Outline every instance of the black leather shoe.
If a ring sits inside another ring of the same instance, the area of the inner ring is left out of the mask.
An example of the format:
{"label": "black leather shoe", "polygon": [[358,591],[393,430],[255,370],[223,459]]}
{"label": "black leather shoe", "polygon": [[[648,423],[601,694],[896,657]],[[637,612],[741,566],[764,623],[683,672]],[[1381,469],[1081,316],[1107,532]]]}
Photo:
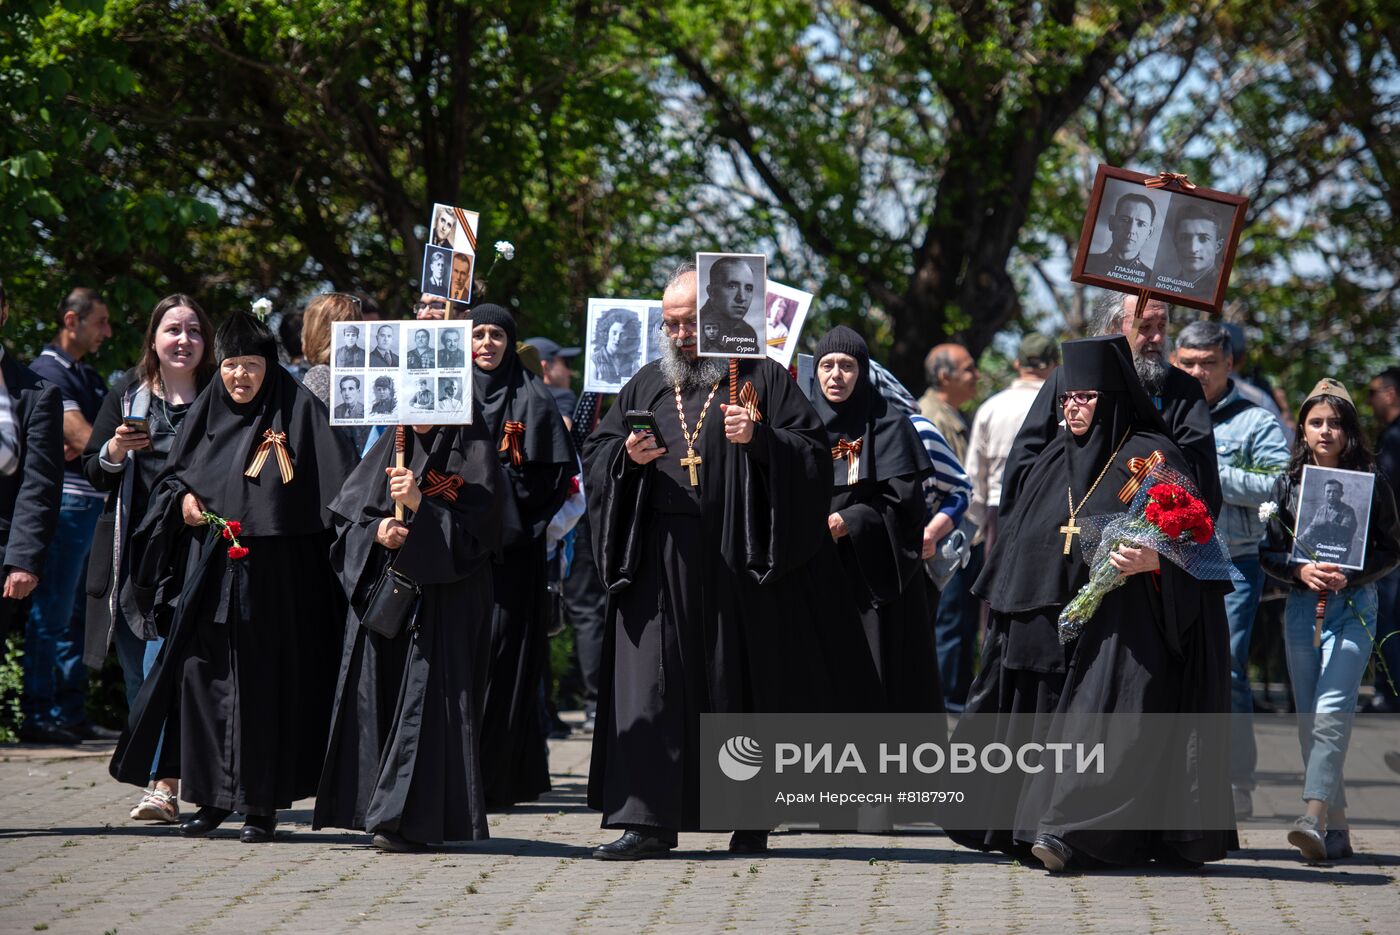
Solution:
{"label": "black leather shoe", "polygon": [[1048,871],[1054,873],[1064,871],[1073,858],[1073,851],[1063,840],[1056,836],[1048,834],[1039,834],[1036,839],[1031,849],[1034,856],[1039,859]]}
{"label": "black leather shoe", "polygon": [[732,833],[728,849],[730,854],[747,855],[767,853],[769,832],[765,831],[745,830],[738,830]]}
{"label": "black leather shoe", "polygon": [[275,815],[265,816],[247,815],[242,829],[240,838],[243,843],[265,843],[274,840],[277,821]]}
{"label": "black leather shoe", "polygon": [[428,850],[427,845],[410,840],[395,832],[387,831],[380,831],[373,834],[372,842],[375,847],[385,852],[398,853],[420,853]]}
{"label": "black leather shoe", "polygon": [[115,742],[119,740],[122,732],[86,722],[66,728],[83,740],[110,742]]}
{"label": "black leather shoe", "polygon": [[193,817],[181,824],[180,828],[182,835],[192,837],[200,837],[208,834],[219,827],[232,812],[228,810],[212,807],[200,807]]}
{"label": "black leather shoe", "polygon": [[676,844],[630,829],[613,842],[597,847],[592,855],[595,859],[621,861],[627,861],[667,857]]}
{"label": "black leather shoe", "polygon": [[22,742],[29,743],[64,745],[76,745],[81,743],[82,739],[79,735],[68,729],[54,726],[24,726],[19,729],[19,737]]}

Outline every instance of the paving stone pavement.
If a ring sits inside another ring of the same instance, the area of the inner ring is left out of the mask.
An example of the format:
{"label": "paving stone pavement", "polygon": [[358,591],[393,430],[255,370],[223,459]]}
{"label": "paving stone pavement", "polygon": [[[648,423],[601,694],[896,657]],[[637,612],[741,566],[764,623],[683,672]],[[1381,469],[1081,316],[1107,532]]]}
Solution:
{"label": "paving stone pavement", "polygon": [[[386,855],[373,850],[364,834],[309,830],[309,801],[284,814],[275,844],[241,845],[236,820],[207,840],[183,840],[174,827],[128,821],[138,790],[117,784],[105,773],[109,747],[0,749],[0,932],[161,933],[501,931],[566,933],[741,932],[1205,932],[1400,933],[1400,813],[1353,832],[1357,858],[1331,866],[1303,865],[1285,842],[1283,826],[1300,808],[1296,741],[1286,729],[1261,728],[1257,821],[1241,829],[1245,850],[1200,871],[1123,870],[1051,877],[1042,870],[958,848],[935,830],[889,835],[835,834],[775,835],[767,857],[729,857],[725,834],[681,835],[681,849],[669,859],[619,865],[586,859],[590,848],[611,838],[583,802],[590,743],[581,737],[551,743],[555,790],[539,803],[491,817],[492,840],[419,855]],[[1400,780],[1385,770],[1379,749],[1352,746],[1348,775],[1360,787]]]}

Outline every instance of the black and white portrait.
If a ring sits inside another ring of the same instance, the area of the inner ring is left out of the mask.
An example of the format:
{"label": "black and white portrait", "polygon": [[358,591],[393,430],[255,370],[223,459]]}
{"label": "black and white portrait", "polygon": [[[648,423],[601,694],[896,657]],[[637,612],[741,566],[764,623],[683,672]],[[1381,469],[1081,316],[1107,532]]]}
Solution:
{"label": "black and white portrait", "polygon": [[461,412],[464,406],[463,379],[454,377],[443,377],[438,379],[438,389],[437,408],[439,412],[448,413]]}
{"label": "black and white portrait", "polygon": [[435,410],[435,397],[433,381],[430,377],[416,377],[410,379],[406,384],[408,395],[408,407],[411,411],[424,412],[431,412]]}
{"label": "black and white portrait", "polygon": [[335,363],[337,367],[348,368],[365,366],[366,354],[362,339],[362,324],[336,324],[336,342]]}
{"label": "black and white portrait", "polygon": [[1116,280],[1133,286],[1147,286],[1161,242],[1166,210],[1171,194],[1147,188],[1142,184],[1119,179],[1110,179],[1106,182],[1095,224],[1094,235],[1084,269],[1086,273]]}
{"label": "black and white portrait", "polygon": [[643,364],[649,363],[662,357],[664,353],[664,344],[669,338],[663,331],[662,307],[659,303],[646,306],[646,325],[645,329],[646,341]]}
{"label": "black and white portrait", "polygon": [[335,390],[335,415],[337,419],[350,420],[363,419],[365,414],[363,386],[361,377],[353,375],[343,375],[338,378]]}
{"label": "black and white portrait", "polygon": [[1375,475],[1371,473],[1304,465],[1297,512],[1296,539],[1291,559],[1299,563],[1315,562],[1335,564],[1343,568],[1359,570],[1364,567],[1371,499]]}
{"label": "black and white portrait", "polygon": [[389,323],[368,323],[367,327],[372,335],[372,343],[369,355],[369,367],[374,368],[397,368],[399,364],[398,341],[398,325]]}
{"label": "black and white portrait", "polygon": [[465,366],[466,358],[464,347],[464,328],[444,328],[439,331],[439,339],[440,343],[437,355],[437,367],[442,368],[460,368]]}
{"label": "black and white portrait", "polygon": [[411,370],[430,369],[435,366],[435,357],[432,330],[425,328],[413,328],[411,333],[412,345],[407,352],[407,367]]}
{"label": "black and white portrait", "polygon": [[1152,288],[1159,291],[1208,299],[1213,297],[1221,277],[1226,245],[1230,234],[1233,212],[1230,207],[1174,194],[1165,219],[1165,229],[1153,274]]}
{"label": "black and white portrait", "polygon": [[616,393],[641,368],[648,339],[644,332],[652,300],[610,299],[589,299],[584,368],[584,390],[589,392]]}
{"label": "black and white portrait", "polygon": [[397,388],[393,377],[383,375],[374,378],[372,385],[372,400],[370,406],[370,413],[374,420],[384,422],[394,421],[392,417],[396,416],[398,411]]}
{"label": "black and white portrait", "polygon": [[452,206],[435,204],[430,227],[430,245],[453,249],[457,233],[458,224]]}
{"label": "black and white portrait", "polygon": [[453,301],[463,303],[470,303],[473,283],[472,274],[475,259],[472,254],[464,253],[455,253],[452,260],[450,286],[447,295]]}
{"label": "black and white portrait", "polygon": [[762,357],[766,355],[765,344],[761,336],[765,333],[766,257],[762,255],[699,253],[697,257],[698,283],[697,305],[698,354],[702,356],[747,357]]}
{"label": "black and white portrait", "polygon": [[449,296],[452,265],[454,253],[449,249],[430,245],[425,248],[422,275],[420,287],[421,292],[445,298]]}

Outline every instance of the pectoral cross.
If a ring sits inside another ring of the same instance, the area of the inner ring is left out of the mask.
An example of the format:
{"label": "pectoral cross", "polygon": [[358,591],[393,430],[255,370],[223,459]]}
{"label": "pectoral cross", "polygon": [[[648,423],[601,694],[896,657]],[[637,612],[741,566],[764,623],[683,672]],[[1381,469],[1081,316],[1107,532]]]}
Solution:
{"label": "pectoral cross", "polygon": [[688,468],[690,485],[694,487],[698,486],[698,474],[697,467],[702,463],[702,458],[696,454],[694,448],[690,447],[687,453],[687,457],[681,458],[679,462],[681,466]]}
{"label": "pectoral cross", "polygon": [[1065,535],[1065,539],[1063,555],[1067,556],[1070,555],[1072,536],[1082,533],[1082,527],[1078,526],[1074,517],[1070,517],[1068,524],[1059,527],[1059,532]]}

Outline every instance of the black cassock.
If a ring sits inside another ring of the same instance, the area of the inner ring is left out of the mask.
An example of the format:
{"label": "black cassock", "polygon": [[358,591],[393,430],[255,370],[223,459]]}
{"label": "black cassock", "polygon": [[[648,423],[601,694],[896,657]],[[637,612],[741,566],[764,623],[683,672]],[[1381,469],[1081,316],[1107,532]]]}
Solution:
{"label": "black cassock", "polygon": [[[183,800],[247,814],[269,814],[315,792],[326,735],[345,604],[328,559],[331,520],[325,508],[354,465],[354,454],[328,424],[326,409],[273,359],[257,398],[244,406],[234,403],[218,378],[197,397],[179,430],[165,470],[152,495],[147,514],[132,538],[133,571],[128,586],[137,605],[168,638],[138,696],[109,768],[115,779],[143,786],[149,781],[156,747],[164,739],[155,775],[180,778]],[[193,491],[209,511],[242,524],[241,542],[250,552],[234,561],[215,527],[186,527],[180,513],[184,493]],[[268,432],[283,432],[294,476],[284,483],[275,450],[269,450],[257,477],[244,476]]]}
{"label": "black cassock", "polygon": [[[1228,583],[1197,580],[1163,558],[1159,575],[1137,574],[1108,594],[1077,640],[1061,647],[1057,634],[1058,615],[1066,602],[1088,581],[1089,569],[1076,535],[1066,556],[1059,527],[1068,523],[1067,486],[1079,504],[1122,437],[1127,437],[1098,486],[1078,511],[1079,518],[1125,512],[1119,493],[1131,477],[1127,462],[1161,452],[1167,466],[1189,476],[1191,467],[1170,439],[1133,373],[1125,339],[1105,337],[1065,344],[1065,370],[1074,371],[1085,345],[1091,345],[1080,377],[1067,373],[1075,389],[1103,389],[1089,434],[1078,444],[1064,427],[1018,475],[1010,513],[1001,513],[1002,532],[973,591],[990,603],[991,615],[978,673],[964,713],[980,717],[955,729],[954,742],[1003,742],[1014,748],[1075,715],[1118,714],[1115,731],[1134,715],[1229,713],[1228,627],[1222,602]],[[1018,802],[1016,812],[1001,829],[947,829],[950,838],[966,847],[1001,850],[1025,859],[1038,832],[1060,835],[1081,856],[1116,865],[1160,858],[1202,862],[1221,859],[1237,843],[1233,832],[1211,830],[1208,816],[1231,815],[1227,749],[1201,748],[1188,740],[1163,742],[1159,733],[1144,733],[1140,742],[1110,742],[1103,776],[1044,773],[1022,777],[1017,770],[977,780],[997,784],[1001,800]],[[1121,823],[1124,815],[1142,815],[1145,829],[1169,814],[1184,831],[1129,831],[1100,829],[1106,815]],[[1204,825],[1190,828],[1193,815]]]}
{"label": "black cassock", "polygon": [[482,765],[488,803],[496,807],[534,800],[550,789],[547,743],[541,703],[543,679],[548,660],[548,579],[546,529],[567,496],[579,463],[573,444],[551,395],[538,377],[525,368],[516,352],[515,319],[502,307],[486,304],[472,309],[473,324],[497,324],[509,335],[502,361],[494,371],[474,370],[473,380],[483,425],[499,449],[498,456],[505,474],[503,548],[493,571],[495,602],[490,631],[490,658],[481,731]]}
{"label": "black cassock", "polygon": [[[854,357],[861,368],[850,393],[842,402],[832,402],[818,391],[813,401],[835,461],[834,489],[829,512],[841,514],[849,533],[835,542],[841,578],[858,610],[883,691],[874,703],[874,710],[904,713],[943,712],[930,598],[932,587],[920,555],[927,509],[921,482],[933,469],[913,423],[876,392],[868,377],[870,367],[868,349],[863,339],[849,327],[835,326],[817,345],[815,358],[817,366],[828,353],[845,353]],[[849,451],[858,445],[853,481]]]}
{"label": "black cassock", "polygon": [[[331,507],[338,529],[331,559],[351,600],[326,760],[315,806],[314,825],[396,832],[412,841],[429,844],[488,837],[478,731],[485,690],[493,596],[490,558],[500,543],[503,477],[480,419],[473,426],[439,427],[423,435],[407,430],[407,462],[425,493],[418,512],[409,516],[410,533],[396,554],[375,542],[382,518],[394,515],[384,470],[393,463],[393,432],[386,433],[366,456]],[[392,557],[395,568],[422,586],[421,602],[412,623],[391,640],[368,630],[360,622],[365,599]]]}
{"label": "black cassock", "polygon": [[[702,713],[868,710],[880,691],[854,608],[827,574],[836,562],[826,521],[832,488],[832,462],[821,421],[784,368],[767,359],[739,361],[738,384],[752,383],[760,416],[748,445],[726,440],[720,404],[728,401],[727,381],[721,379],[697,440],[699,487],[691,487],[674,391],[655,362],[647,365],[624,387],[615,405],[584,445],[590,518],[600,575],[610,592],[589,787],[589,806],[603,812],[603,827],[638,825],[679,831],[699,828],[699,717]],[[668,454],[640,468],[623,449],[628,433],[623,414],[632,409],[653,411]],[[709,388],[682,393],[688,427],[695,431]]]}

